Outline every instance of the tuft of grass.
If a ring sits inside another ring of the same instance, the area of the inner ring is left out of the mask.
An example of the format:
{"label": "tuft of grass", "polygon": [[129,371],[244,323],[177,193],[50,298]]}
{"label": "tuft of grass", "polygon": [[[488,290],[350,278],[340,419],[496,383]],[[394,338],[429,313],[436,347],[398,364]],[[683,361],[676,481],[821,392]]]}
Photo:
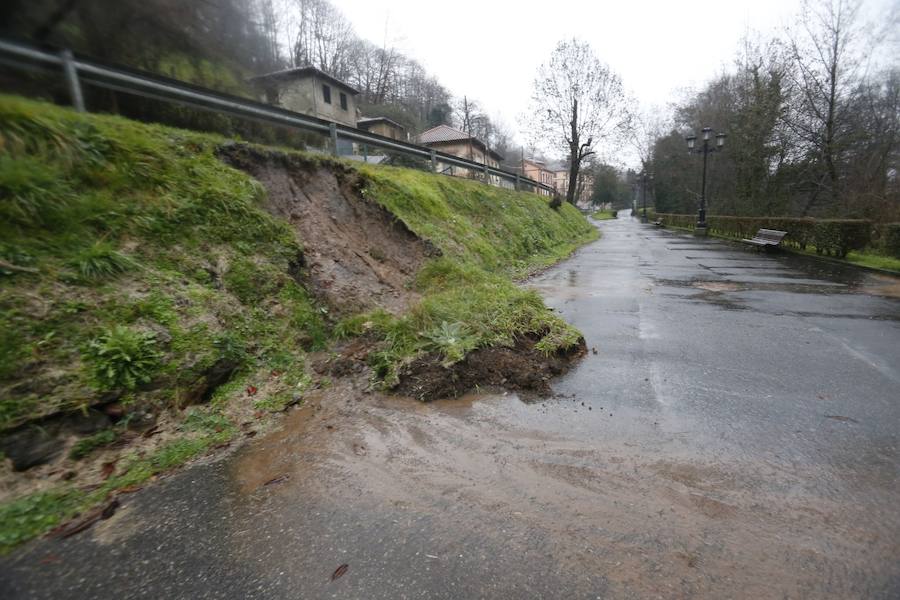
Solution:
{"label": "tuft of grass", "polygon": [[119,252],[106,242],[98,242],[74,254],[75,255],[65,263],[75,270],[79,279],[88,282],[94,282],[113,277],[136,267],[136,263],[129,257]]}
{"label": "tuft of grass", "polygon": [[150,382],[154,374],[159,367],[161,354],[157,349],[156,337],[154,333],[137,331],[124,326],[116,326],[107,330],[90,343],[84,356],[92,368],[93,379],[100,390],[133,390],[139,386]]}

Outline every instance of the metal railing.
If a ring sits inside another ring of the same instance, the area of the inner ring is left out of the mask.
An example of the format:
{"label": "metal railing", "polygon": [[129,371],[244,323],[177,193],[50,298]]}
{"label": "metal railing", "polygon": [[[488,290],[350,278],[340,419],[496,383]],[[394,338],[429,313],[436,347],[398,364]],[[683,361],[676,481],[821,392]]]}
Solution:
{"label": "metal railing", "polygon": [[482,173],[487,184],[491,175],[512,182],[516,191],[528,187],[553,193],[555,188],[521,175],[418,145],[397,140],[337,123],[258,102],[218,92],[169,78],[118,65],[108,65],[96,60],[75,55],[69,50],[54,51],[15,41],[0,39],[0,63],[16,68],[62,74],[65,78],[73,106],[76,110],[84,111],[85,107],[81,85],[83,83],[123,93],[190,106],[199,109],[291,128],[319,133],[330,137],[332,152],[336,154],[340,138],[428,160],[433,171],[437,172],[437,163],[441,163],[463,167],[474,173]]}

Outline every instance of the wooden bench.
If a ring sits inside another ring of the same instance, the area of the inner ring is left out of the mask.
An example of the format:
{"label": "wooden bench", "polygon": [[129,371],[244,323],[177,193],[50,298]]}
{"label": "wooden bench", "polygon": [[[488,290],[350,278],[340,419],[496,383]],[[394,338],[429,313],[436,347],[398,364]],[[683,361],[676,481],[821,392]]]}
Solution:
{"label": "wooden bench", "polygon": [[742,242],[750,244],[756,247],[758,252],[762,248],[778,247],[781,242],[788,233],[784,231],[765,229],[760,229],[752,239],[743,239]]}

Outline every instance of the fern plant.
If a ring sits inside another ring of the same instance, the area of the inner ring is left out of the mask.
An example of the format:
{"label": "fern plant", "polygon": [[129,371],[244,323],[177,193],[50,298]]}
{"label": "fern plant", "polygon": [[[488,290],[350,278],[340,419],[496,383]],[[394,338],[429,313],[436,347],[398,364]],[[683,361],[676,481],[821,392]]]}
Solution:
{"label": "fern plant", "polygon": [[160,364],[161,354],[156,347],[156,337],[153,333],[136,331],[124,326],[115,326],[105,332],[90,343],[87,350],[87,359],[92,364],[94,380],[100,389],[113,390],[132,390],[139,386],[150,382]]}

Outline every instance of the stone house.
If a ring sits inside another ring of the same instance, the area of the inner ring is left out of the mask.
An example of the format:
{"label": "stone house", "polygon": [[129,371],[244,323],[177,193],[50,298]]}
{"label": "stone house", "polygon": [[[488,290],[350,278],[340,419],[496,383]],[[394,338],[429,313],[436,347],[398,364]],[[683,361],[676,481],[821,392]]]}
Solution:
{"label": "stone house", "polygon": [[[554,186],[554,173],[547,166],[545,162],[533,159],[522,159],[522,171],[524,176],[549,186]],[[539,194],[546,196],[552,195],[549,191],[540,188],[534,191]]]}
{"label": "stone house", "polygon": [[314,67],[308,66],[283,70],[252,78],[250,81],[256,89],[260,100],[288,110],[335,122],[355,128],[360,115],[357,106],[358,91],[351,86]]}
{"label": "stone house", "polygon": [[[445,125],[439,125],[422,133],[419,137],[418,142],[423,145],[448,154],[483,164],[487,164],[489,167],[498,168],[503,157],[495,151],[489,149],[483,141],[464,132]],[[437,165],[437,171],[456,176],[483,179],[483,173],[479,170],[471,169],[441,162],[438,158]],[[495,175],[491,175],[488,182],[494,185],[501,185],[501,179]]]}
{"label": "stone house", "polygon": [[402,141],[407,141],[408,137],[405,128],[397,122],[385,117],[369,117],[367,118],[362,118],[357,121],[357,127],[362,130],[368,131],[392,139]]}

